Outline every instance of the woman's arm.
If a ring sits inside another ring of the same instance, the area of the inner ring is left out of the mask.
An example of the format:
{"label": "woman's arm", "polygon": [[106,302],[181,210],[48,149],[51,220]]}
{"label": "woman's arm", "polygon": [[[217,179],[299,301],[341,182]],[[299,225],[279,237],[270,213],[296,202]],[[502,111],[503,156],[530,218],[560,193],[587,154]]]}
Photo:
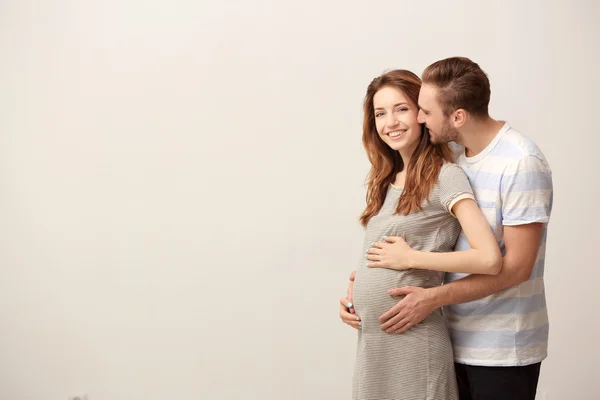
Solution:
{"label": "woman's arm", "polygon": [[412,257],[408,257],[413,265],[409,268],[417,268],[448,272],[455,272],[496,275],[500,272],[502,264],[502,258],[499,247],[490,226],[474,199],[463,199],[454,204],[452,211],[459,221],[463,231],[472,249],[445,253],[440,253],[412,251]]}
{"label": "woman's arm", "polygon": [[367,259],[374,261],[367,265],[372,268],[387,268],[401,270],[414,268],[448,272],[454,272],[495,275],[500,272],[502,261],[501,253],[490,226],[483,215],[476,202],[470,198],[465,198],[455,203],[452,208],[452,212],[457,218],[470,245],[471,249],[467,250],[442,253],[438,252],[426,252],[412,250],[402,238],[392,237],[386,239],[387,243],[375,243],[368,252]]}

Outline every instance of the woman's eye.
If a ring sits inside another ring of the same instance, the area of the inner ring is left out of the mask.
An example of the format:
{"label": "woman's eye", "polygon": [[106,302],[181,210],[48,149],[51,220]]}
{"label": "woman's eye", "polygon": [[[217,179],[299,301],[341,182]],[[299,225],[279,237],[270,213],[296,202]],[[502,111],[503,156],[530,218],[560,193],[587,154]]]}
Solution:
{"label": "woman's eye", "polygon": [[398,109],[398,111],[402,111],[403,112],[408,111],[408,109],[404,107],[402,107]]}
{"label": "woman's eye", "polygon": [[383,115],[383,113],[379,112],[374,115],[377,117],[379,117]]}

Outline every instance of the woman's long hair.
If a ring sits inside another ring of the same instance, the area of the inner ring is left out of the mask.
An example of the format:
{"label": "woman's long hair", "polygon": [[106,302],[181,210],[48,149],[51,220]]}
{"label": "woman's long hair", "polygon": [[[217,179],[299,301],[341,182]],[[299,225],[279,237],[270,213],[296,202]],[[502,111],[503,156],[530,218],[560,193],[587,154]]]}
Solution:
{"label": "woman's long hair", "polygon": [[[389,147],[380,137],[376,129],[373,101],[374,95],[384,87],[391,87],[400,90],[408,99],[418,113],[418,97],[421,85],[421,79],[412,72],[405,70],[395,70],[386,73],[373,80],[368,87],[363,106],[364,115],[363,126],[363,143],[372,167],[367,178],[367,192],[366,199],[367,205],[360,218],[361,225],[366,226],[369,220],[379,212],[384,202],[389,185],[393,183],[397,174],[405,168],[399,152]],[[421,124],[421,137],[418,145],[411,158],[407,167],[405,184],[397,206],[396,213],[405,215],[418,210],[422,210],[423,201],[428,199],[432,187],[437,181],[440,170],[444,162],[452,160],[451,151],[448,144],[431,144],[428,128]]]}

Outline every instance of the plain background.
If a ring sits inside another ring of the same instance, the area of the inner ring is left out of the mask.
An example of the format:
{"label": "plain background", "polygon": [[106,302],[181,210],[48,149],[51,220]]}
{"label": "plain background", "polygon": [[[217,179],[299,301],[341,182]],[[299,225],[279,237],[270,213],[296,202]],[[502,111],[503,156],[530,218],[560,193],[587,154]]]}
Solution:
{"label": "plain background", "polygon": [[596,1],[300,1],[26,1],[0,1],[0,398],[8,400],[65,400],[71,395],[86,393],[89,400],[240,399],[350,399],[356,333],[338,319],[338,298],[345,294],[349,272],[356,267],[363,236],[357,219],[364,205],[364,181],[369,167],[361,143],[361,104],[368,82],[387,69],[405,68],[420,74],[429,63],[455,54],[473,58],[489,74],[492,86],[491,113],[534,139],[546,155],[554,172],[555,198],[548,240],[546,280],[551,329],[548,360],[543,363],[538,400],[599,399],[598,286],[598,145],[600,7]]}

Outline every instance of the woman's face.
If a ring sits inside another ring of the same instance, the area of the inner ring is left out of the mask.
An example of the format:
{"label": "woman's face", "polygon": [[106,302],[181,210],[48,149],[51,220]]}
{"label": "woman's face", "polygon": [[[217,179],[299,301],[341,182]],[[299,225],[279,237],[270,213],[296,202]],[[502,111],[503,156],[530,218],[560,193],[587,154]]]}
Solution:
{"label": "woman's face", "polygon": [[393,87],[383,87],[374,95],[373,102],[375,121],[377,131],[381,139],[394,150],[399,151],[403,157],[410,157],[418,145],[421,135],[421,127],[417,120],[418,111],[416,108],[400,90]]}

